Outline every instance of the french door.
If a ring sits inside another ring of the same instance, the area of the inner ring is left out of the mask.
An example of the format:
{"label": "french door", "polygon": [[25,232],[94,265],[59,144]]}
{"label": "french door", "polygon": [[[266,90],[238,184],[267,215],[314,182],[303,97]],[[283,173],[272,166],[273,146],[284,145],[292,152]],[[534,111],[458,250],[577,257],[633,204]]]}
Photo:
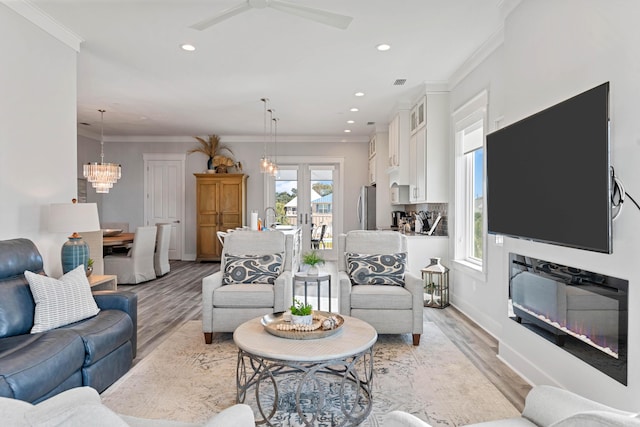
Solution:
{"label": "french door", "polygon": [[337,236],[342,230],[342,222],[341,199],[342,187],[340,181],[341,162],[325,161],[313,161],[284,163],[283,159],[279,159],[279,172],[277,177],[270,177],[268,181],[268,195],[267,205],[276,208],[276,223],[300,227],[302,231],[302,253],[314,250],[319,251],[325,260],[337,260]]}

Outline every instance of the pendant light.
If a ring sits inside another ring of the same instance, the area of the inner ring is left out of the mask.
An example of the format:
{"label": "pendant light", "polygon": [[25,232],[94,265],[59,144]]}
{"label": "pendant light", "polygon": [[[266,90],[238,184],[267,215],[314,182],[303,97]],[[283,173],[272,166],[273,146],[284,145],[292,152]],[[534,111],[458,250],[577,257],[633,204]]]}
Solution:
{"label": "pendant light", "polygon": [[260,161],[260,173],[269,173],[269,166],[271,162],[267,156],[267,113],[268,109],[267,108],[267,104],[269,100],[268,98],[261,98],[261,100],[264,104],[264,130],[263,151],[263,155]]}
{"label": "pendant light", "polygon": [[[270,115],[270,130],[269,134],[270,136],[269,140],[272,141],[273,139],[273,123],[274,121],[273,114],[275,110],[271,109],[268,110],[268,111]],[[269,162],[267,169],[267,173],[272,176],[275,165],[276,164],[270,161]]]}
{"label": "pendant light", "polygon": [[271,174],[273,177],[277,177],[278,173],[277,158],[277,135],[278,123],[279,119],[277,118],[273,118],[272,120],[274,124],[274,160],[272,164],[272,167]]}
{"label": "pendant light", "polygon": [[119,164],[109,163],[104,163],[104,144],[103,121],[103,117],[105,110],[98,110],[101,114],[101,137],[100,141],[101,145],[101,158],[100,162],[88,163],[83,166],[83,174],[96,190],[96,193],[109,193],[109,191],[121,176],[121,167]]}

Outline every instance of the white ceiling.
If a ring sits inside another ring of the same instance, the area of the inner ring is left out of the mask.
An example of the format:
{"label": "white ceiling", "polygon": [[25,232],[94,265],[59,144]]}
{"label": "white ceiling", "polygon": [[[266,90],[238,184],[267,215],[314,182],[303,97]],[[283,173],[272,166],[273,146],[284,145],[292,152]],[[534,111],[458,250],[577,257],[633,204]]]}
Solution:
{"label": "white ceiling", "polygon": [[[262,136],[264,128],[262,97],[268,97],[278,119],[278,136],[313,136],[360,141],[374,130],[368,122],[386,124],[396,103],[411,102],[426,83],[447,83],[454,72],[502,25],[500,8],[504,0],[290,0],[296,3],[354,17],[348,29],[341,30],[269,8],[249,10],[200,32],[188,26],[245,0],[136,0],[31,0],[36,6],[83,39],[78,57],[78,116],[79,130],[99,133],[100,109],[105,109],[105,136],[185,136],[215,133],[222,135]],[[178,46],[187,42],[196,46],[196,52],[185,52]],[[391,51],[379,52],[374,47],[381,43],[391,44]],[[393,86],[395,79],[407,79],[404,86]],[[354,97],[356,91],[364,91],[365,97]],[[360,108],[358,113],[349,112],[350,107]]]}

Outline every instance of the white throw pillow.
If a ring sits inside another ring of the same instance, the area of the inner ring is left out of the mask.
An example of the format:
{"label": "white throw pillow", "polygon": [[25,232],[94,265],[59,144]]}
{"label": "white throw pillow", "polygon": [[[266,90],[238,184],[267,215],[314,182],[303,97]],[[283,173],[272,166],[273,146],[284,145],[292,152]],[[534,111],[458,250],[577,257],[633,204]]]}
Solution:
{"label": "white throw pillow", "polygon": [[36,305],[34,319],[34,325],[30,333],[37,333],[42,332],[82,320],[96,315],[100,311],[93,297],[89,283],[83,265],[80,265],[57,280],[46,276],[26,271],[24,273],[29,285]]}

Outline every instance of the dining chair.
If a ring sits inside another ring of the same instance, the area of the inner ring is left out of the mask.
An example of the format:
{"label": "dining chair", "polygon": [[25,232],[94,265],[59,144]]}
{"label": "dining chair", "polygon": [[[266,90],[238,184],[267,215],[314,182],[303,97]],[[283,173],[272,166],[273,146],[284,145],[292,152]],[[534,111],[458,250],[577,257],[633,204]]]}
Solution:
{"label": "dining chair", "polygon": [[154,256],[157,230],[156,226],[146,226],[144,227],[137,227],[131,249],[128,254],[122,255],[112,255],[104,257],[104,269],[106,274],[118,275],[118,284],[136,284],[151,280],[156,278],[154,263]]}
{"label": "dining chair", "polygon": [[172,225],[168,223],[156,223],[157,230],[156,239],[156,244],[154,258],[154,267],[157,277],[163,276],[170,271],[169,254],[169,250],[171,235],[171,229]]}
{"label": "dining chair", "polygon": [[323,241],[326,230],[327,224],[322,224],[324,225],[321,225],[319,234],[315,239],[312,235],[311,243],[312,249],[320,249],[320,244],[322,244],[322,248],[325,249],[324,241]]}

